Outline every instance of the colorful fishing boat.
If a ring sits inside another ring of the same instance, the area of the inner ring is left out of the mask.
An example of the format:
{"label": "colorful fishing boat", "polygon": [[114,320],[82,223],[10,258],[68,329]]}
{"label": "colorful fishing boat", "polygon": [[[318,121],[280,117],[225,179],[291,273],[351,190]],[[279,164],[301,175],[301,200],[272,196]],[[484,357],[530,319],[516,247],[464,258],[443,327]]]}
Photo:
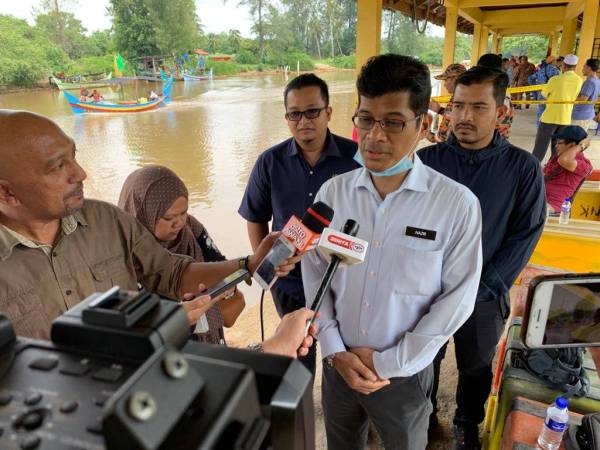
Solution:
{"label": "colorful fishing boat", "polygon": [[201,75],[194,75],[183,72],[183,77],[184,81],[196,81],[211,80],[213,77],[213,69],[211,68],[208,73],[209,74]]}
{"label": "colorful fishing boat", "polygon": [[93,88],[109,86],[111,84],[112,76],[112,71],[108,76],[102,79],[98,80],[94,80],[88,81],[84,76],[72,77],[69,79],[73,81],[63,81],[53,76],[51,77],[54,83],[58,88],[60,90],[77,90],[83,87]]}
{"label": "colorful fishing boat", "polygon": [[81,101],[75,96],[65,91],[63,93],[67,99],[74,113],[78,114],[95,112],[110,113],[136,113],[151,110],[167,104],[171,102],[171,95],[173,79],[171,78],[164,84],[163,95],[157,99],[141,103],[128,101],[115,103],[102,101],[103,102],[95,102]]}

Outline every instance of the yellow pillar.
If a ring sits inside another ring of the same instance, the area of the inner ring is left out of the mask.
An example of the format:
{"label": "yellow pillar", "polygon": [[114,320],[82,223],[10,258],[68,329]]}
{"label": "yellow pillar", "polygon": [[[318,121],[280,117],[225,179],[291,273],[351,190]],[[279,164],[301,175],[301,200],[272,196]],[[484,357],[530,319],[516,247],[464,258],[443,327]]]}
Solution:
{"label": "yellow pillar", "polygon": [[482,26],[481,29],[480,42],[479,47],[479,51],[478,55],[476,59],[472,64],[475,64],[477,59],[484,54],[487,53],[488,44],[489,38],[489,28],[486,26]]}
{"label": "yellow pillar", "polygon": [[[446,68],[450,64],[454,63],[455,55],[455,48],[457,28],[458,12],[457,6],[448,4],[446,6],[445,31],[443,53],[442,68]],[[441,94],[443,95],[448,94],[442,82],[441,89]]]}
{"label": "yellow pillar", "polygon": [[599,5],[598,0],[586,0],[579,40],[578,53],[577,55],[579,60],[576,71],[581,74],[585,61],[591,57],[594,38],[596,27],[596,23],[598,15]]}
{"label": "yellow pillar", "polygon": [[474,23],[474,29],[472,46],[471,59],[471,66],[475,66],[479,57],[479,51],[481,39],[482,32],[482,27],[480,23]]}
{"label": "yellow pillar", "polygon": [[498,36],[498,40],[497,47],[498,53],[503,53],[503,41],[504,37],[502,36]]}
{"label": "yellow pillar", "polygon": [[382,0],[357,0],[357,20],[356,43],[356,69],[357,73],[371,56],[375,56],[380,54],[381,35]]}
{"label": "yellow pillar", "polygon": [[497,54],[498,52],[498,41],[499,39],[496,33],[492,33],[492,40],[491,53]]}
{"label": "yellow pillar", "polygon": [[457,28],[458,13],[458,9],[456,5],[447,4],[446,7],[445,30],[442,66],[444,68],[453,63],[455,58],[455,48]]}
{"label": "yellow pillar", "polygon": [[559,56],[564,56],[573,52],[575,43],[577,24],[577,18],[572,19],[563,21],[563,26],[561,42],[559,52]]}
{"label": "yellow pillar", "polygon": [[556,32],[551,33],[549,40],[550,50],[550,54],[556,56],[558,55],[558,39],[559,35],[558,31],[554,31]]}

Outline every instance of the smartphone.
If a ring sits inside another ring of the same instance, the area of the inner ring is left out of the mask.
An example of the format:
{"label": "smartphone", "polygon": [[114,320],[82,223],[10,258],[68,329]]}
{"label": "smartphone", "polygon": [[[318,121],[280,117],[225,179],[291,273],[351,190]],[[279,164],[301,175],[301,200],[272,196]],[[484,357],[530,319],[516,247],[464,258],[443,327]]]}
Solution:
{"label": "smartphone", "polygon": [[[239,269],[228,276],[218,283],[203,291],[197,294],[195,298],[202,296],[209,295],[213,299],[225,292],[231,289],[244,280],[250,277],[250,273],[244,269]],[[196,324],[193,333],[205,333],[209,331],[209,324],[205,313],[199,319]]]}
{"label": "smartphone", "polygon": [[600,346],[600,274],[569,274],[567,275],[554,275],[538,277],[532,281],[530,288],[522,332],[523,340],[528,347],[535,348],[579,347],[584,346]]}
{"label": "smartphone", "polygon": [[290,257],[295,253],[296,249],[291,242],[284,238],[281,238],[276,240],[271,249],[264,259],[263,259],[254,273],[253,277],[264,290],[270,289],[278,278],[275,272],[276,267],[281,264],[286,259]]}
{"label": "smartphone", "polygon": [[208,295],[213,299],[217,297],[223,293],[231,289],[241,282],[250,277],[250,273],[244,269],[239,269],[228,276],[221,281],[207,289],[197,294],[196,297]]}

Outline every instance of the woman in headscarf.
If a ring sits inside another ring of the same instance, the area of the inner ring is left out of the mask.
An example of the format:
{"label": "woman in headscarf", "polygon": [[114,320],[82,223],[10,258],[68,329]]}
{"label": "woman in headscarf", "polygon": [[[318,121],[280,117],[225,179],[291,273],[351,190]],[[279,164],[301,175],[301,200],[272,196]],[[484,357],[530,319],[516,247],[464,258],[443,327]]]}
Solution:
{"label": "woman in headscarf", "polygon": [[[188,206],[188,191],[182,180],[171,170],[162,166],[152,165],[136,170],[127,177],[120,194],[118,206],[135,217],[153,234],[160,244],[172,253],[187,255],[199,262],[208,262],[221,261],[226,259],[214,244],[205,227],[194,217],[187,214]],[[195,334],[200,341],[224,345],[223,326],[231,327],[245,306],[243,294],[235,289],[232,296],[217,303],[198,321],[203,332]]]}

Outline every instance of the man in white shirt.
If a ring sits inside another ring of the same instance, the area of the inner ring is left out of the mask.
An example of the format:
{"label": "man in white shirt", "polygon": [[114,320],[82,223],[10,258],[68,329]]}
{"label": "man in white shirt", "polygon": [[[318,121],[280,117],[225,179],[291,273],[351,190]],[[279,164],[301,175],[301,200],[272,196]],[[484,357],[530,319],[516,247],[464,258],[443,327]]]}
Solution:
{"label": "man in white shirt", "polygon": [[[427,112],[431,92],[430,73],[425,65],[410,57],[389,54],[371,58],[362,69],[357,82],[360,102],[353,121],[358,131],[359,150],[355,158],[364,167],[334,178],[324,184],[315,198],[331,206],[335,212],[332,227],[339,229],[347,219],[355,219],[361,227],[357,236],[370,242],[367,258],[363,264],[339,269],[321,308],[318,337],[324,359],[322,396],[329,450],[365,448],[369,418],[375,424],[387,449],[424,449],[427,442],[428,417],[432,409],[430,399],[433,379],[432,362],[437,352],[453,333],[467,320],[473,309],[481,268],[481,213],[477,199],[468,189],[423,165],[414,153],[418,142],[427,134],[430,122]],[[311,304],[327,264],[317,251],[304,257],[302,271],[307,303]]]}

